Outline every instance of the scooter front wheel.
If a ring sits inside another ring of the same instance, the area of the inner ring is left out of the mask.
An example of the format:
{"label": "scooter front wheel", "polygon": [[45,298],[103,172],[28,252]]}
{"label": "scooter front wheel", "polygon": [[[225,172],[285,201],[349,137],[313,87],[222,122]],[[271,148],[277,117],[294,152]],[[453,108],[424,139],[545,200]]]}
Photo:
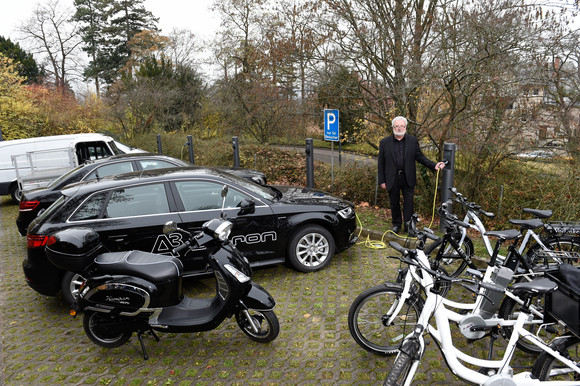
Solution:
{"label": "scooter front wheel", "polygon": [[273,311],[261,311],[249,309],[248,310],[242,309],[237,311],[235,315],[237,323],[245,334],[253,340],[262,343],[267,343],[272,341],[279,335],[279,322],[277,317]]}
{"label": "scooter front wheel", "polygon": [[102,347],[109,348],[119,347],[128,341],[133,333],[127,329],[127,322],[122,320],[122,317],[100,312],[92,311],[86,311],[83,318],[83,325],[85,332],[92,342]]}

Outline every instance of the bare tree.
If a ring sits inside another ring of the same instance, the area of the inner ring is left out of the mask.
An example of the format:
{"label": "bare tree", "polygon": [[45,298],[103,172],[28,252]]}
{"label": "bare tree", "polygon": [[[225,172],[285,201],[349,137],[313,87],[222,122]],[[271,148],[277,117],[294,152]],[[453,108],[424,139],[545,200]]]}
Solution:
{"label": "bare tree", "polygon": [[39,4],[35,10],[33,15],[29,20],[19,27],[19,31],[30,46],[32,51],[44,58],[47,64],[46,71],[58,89],[70,89],[70,82],[79,75],[79,71],[82,67],[79,53],[81,41],[78,31],[77,24],[71,21],[73,14],[71,9],[61,7],[58,0],[52,0],[45,4]]}
{"label": "bare tree", "polygon": [[333,31],[345,63],[349,63],[361,76],[361,86],[364,91],[364,101],[372,114],[368,117],[378,125],[386,128],[394,115],[406,115],[410,122],[409,130],[417,134],[420,129],[417,125],[419,119],[418,102],[419,93],[425,82],[424,75],[431,64],[426,51],[436,37],[432,29],[435,22],[438,9],[444,1],[437,0],[324,0],[335,17],[329,19],[329,26]]}

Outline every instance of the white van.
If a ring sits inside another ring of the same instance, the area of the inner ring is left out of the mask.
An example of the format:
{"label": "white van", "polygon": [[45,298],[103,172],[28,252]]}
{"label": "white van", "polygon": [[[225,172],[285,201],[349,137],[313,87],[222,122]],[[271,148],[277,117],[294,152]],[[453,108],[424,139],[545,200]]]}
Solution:
{"label": "white van", "polygon": [[77,166],[85,161],[108,157],[112,155],[133,152],[127,146],[115,141],[111,137],[100,134],[91,134],[87,133],[41,137],[4,141],[0,141],[0,195],[11,195],[14,202],[18,203],[21,195],[21,185],[23,177],[42,172],[51,179],[55,178],[69,169]]}

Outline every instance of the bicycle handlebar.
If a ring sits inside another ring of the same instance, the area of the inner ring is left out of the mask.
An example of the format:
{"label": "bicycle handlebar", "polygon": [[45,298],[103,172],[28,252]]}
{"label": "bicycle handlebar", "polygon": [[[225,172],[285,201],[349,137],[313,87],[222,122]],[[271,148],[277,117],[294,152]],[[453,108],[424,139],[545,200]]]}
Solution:
{"label": "bicycle handlebar", "polygon": [[468,209],[484,215],[487,217],[492,218],[496,216],[493,212],[489,212],[482,210],[481,206],[474,202],[470,202],[459,192],[458,192],[456,188],[452,187],[448,189],[455,195],[453,200]]}

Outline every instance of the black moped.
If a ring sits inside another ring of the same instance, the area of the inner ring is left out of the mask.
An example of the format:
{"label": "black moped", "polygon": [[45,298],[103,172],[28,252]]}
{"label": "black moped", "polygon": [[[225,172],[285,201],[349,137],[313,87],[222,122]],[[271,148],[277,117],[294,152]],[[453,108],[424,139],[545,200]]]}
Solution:
{"label": "black moped", "polygon": [[[228,239],[233,223],[224,218],[222,202],[222,216],[204,223],[200,232],[194,235],[177,227],[174,221],[164,225],[164,233],[181,232],[187,236],[188,241],[174,249],[174,256],[188,249],[206,248],[207,252],[207,263],[213,272],[216,283],[216,295],[212,298],[191,298],[182,294],[182,281],[183,267],[181,261],[175,257],[138,251],[116,252],[103,252],[103,247],[96,232],[83,228],[71,228],[56,233],[51,237],[46,249],[48,259],[60,268],[81,274],[85,278],[70,314],[84,312],[83,323],[86,334],[97,345],[107,348],[122,346],[136,332],[141,346],[144,358],[148,359],[143,340],[143,334],[149,334],[159,341],[155,331],[170,332],[196,332],[216,329],[225,319],[234,316],[242,331],[253,340],[264,343],[273,341],[279,334],[279,322],[273,310],[275,301],[266,290],[251,280],[252,272],[248,261]],[[241,204],[239,215],[253,212],[253,202],[246,201]],[[227,186],[223,186],[222,195],[224,201],[227,194]]]}

